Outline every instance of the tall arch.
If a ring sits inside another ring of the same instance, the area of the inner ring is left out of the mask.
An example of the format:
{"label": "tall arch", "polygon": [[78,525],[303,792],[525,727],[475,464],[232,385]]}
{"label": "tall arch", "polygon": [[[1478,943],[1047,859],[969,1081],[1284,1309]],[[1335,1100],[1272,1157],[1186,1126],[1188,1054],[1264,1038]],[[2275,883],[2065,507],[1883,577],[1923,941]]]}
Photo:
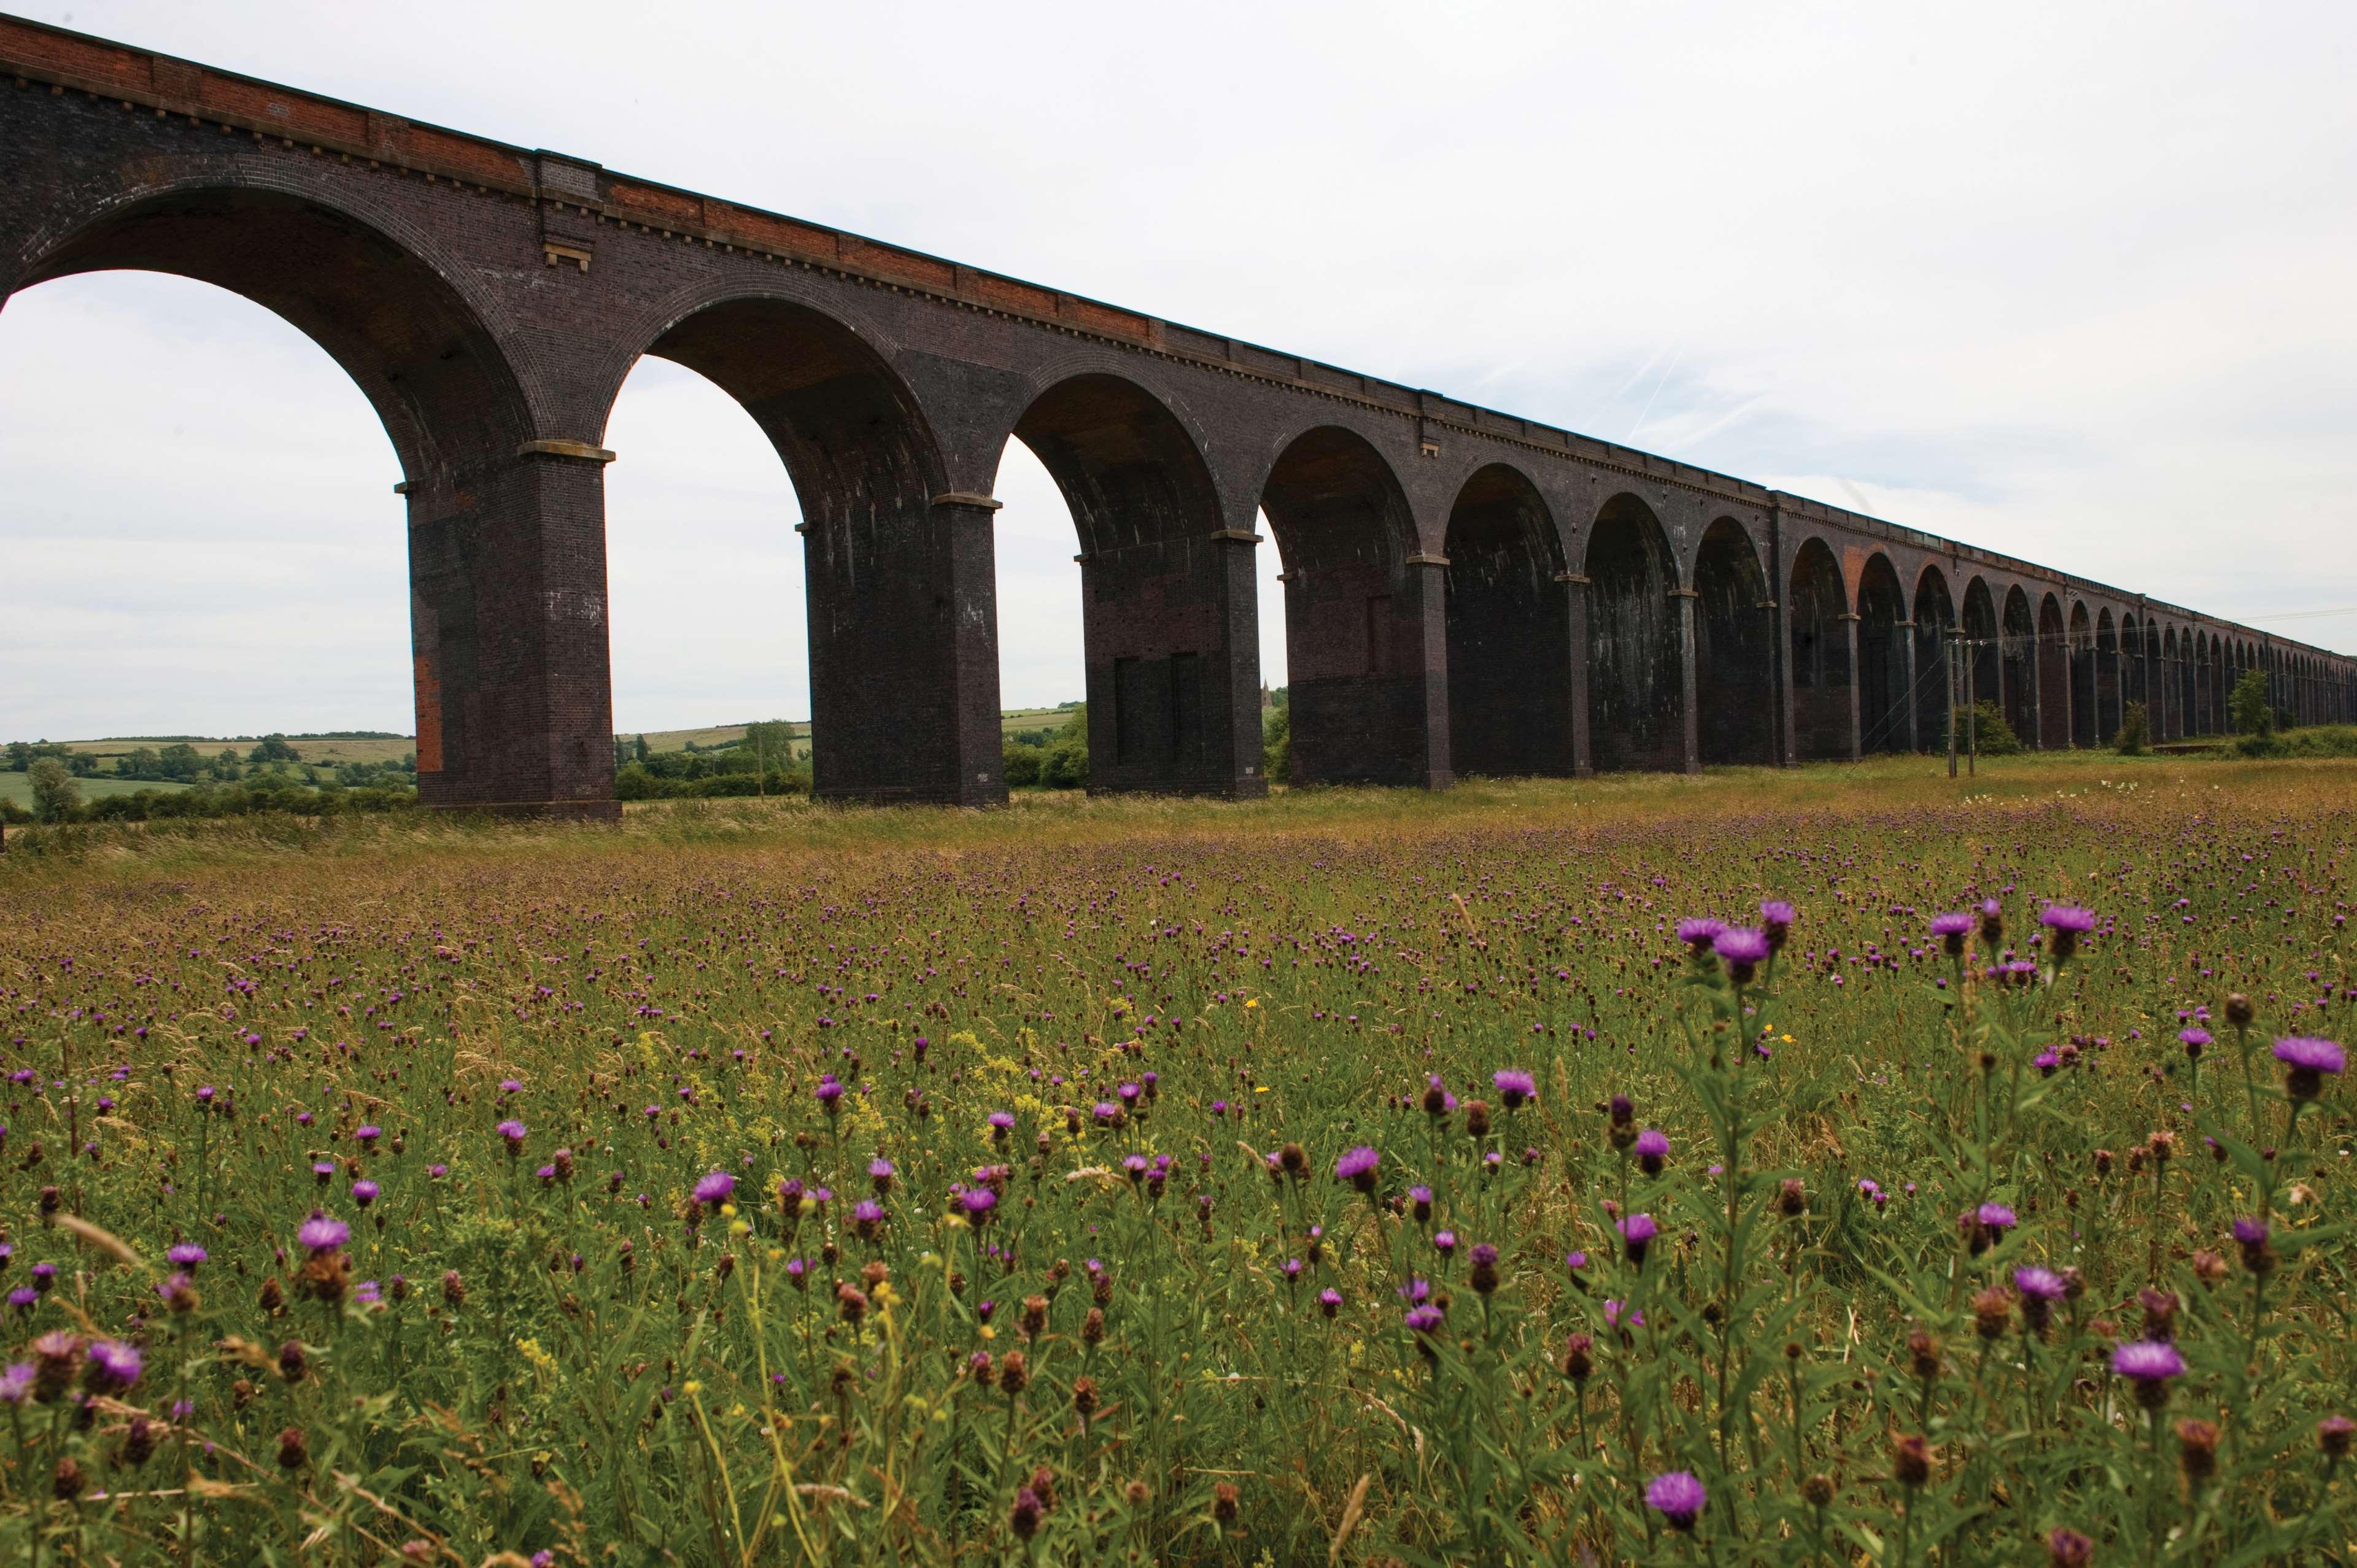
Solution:
{"label": "tall arch", "polygon": [[1946,746],[1951,703],[1961,695],[1953,687],[1949,640],[1956,633],[1957,618],[1947,579],[1937,565],[1926,565],[1919,577],[1914,599],[1917,737],[1919,747],[1943,749]]}
{"label": "tall arch", "polygon": [[2120,632],[2109,606],[2100,608],[2095,618],[2092,658],[2094,678],[2092,719],[2088,730],[2090,746],[2104,746],[2116,735],[2123,718]]}
{"label": "tall arch", "polygon": [[2070,743],[2086,747],[2095,746],[2095,732],[2103,720],[2095,710],[2095,623],[2086,611],[2086,599],[2075,599],[2070,607],[2070,618],[2065,626],[2065,673],[2070,681]]}
{"label": "tall arch", "polygon": [[1442,558],[1418,555],[1410,509],[1392,467],[1364,437],[1338,426],[1321,426],[1297,436],[1277,457],[1263,489],[1262,505],[1275,533],[1284,570],[1293,781],[1446,785],[1451,778],[1446,710],[1445,647],[1427,647],[1427,627],[1437,629]]}
{"label": "tall arch", "polygon": [[1858,749],[1865,753],[1912,750],[1912,647],[1905,592],[1887,554],[1878,552],[1869,556],[1859,576],[1857,604]]}
{"label": "tall arch", "polygon": [[1674,592],[1680,586],[1665,534],[1651,509],[1633,495],[1622,494],[1605,503],[1588,534],[1583,575],[1588,578],[1587,650],[1589,728],[1593,767],[1598,770],[1676,770],[1685,767],[1684,640]]}
{"label": "tall arch", "polygon": [[2143,622],[2143,669],[2141,673],[2150,730],[2157,740],[2169,737],[2173,693],[2169,679],[2165,638],[2159,622],[2147,614]]}
{"label": "tall arch", "polygon": [[2050,591],[2040,599],[2036,648],[2039,694],[2036,745],[2042,749],[2063,749],[2072,743],[2073,650],[2065,617],[2058,596]]}
{"label": "tall arch", "polygon": [[1493,463],[1475,472],[1461,488],[1450,510],[1445,550],[1449,746],[1455,771],[1492,776],[1568,775],[1576,771],[1569,607],[1559,533],[1535,488],[1522,471]]}
{"label": "tall arch", "polygon": [[1855,756],[1856,723],[1853,625],[1840,569],[1830,549],[1821,540],[1810,539],[1795,552],[1786,596],[1790,627],[1794,754],[1801,761]]}
{"label": "tall arch", "polygon": [[684,366],[716,384],[742,405],[778,451],[802,508],[810,649],[814,793],[825,798],[984,803],[1006,798],[998,764],[996,622],[986,509],[935,503],[947,489],[936,444],[912,394],[879,352],[847,324],[790,296],[742,294],[701,303],[658,330],[642,353]]}
{"label": "tall arch", "polygon": [[467,289],[466,273],[434,252],[432,240],[290,180],[251,183],[210,174],[151,187],[85,214],[8,281],[16,290],[77,274],[125,269],[169,274],[221,287],[270,309],[315,341],[354,380],[382,424],[401,466],[408,511],[413,675],[420,799],[429,805],[613,814],[600,454],[543,440],[505,337]]}
{"label": "tall arch", "polygon": [[2042,693],[2039,681],[2038,627],[2029,596],[2018,584],[2007,592],[2003,612],[2004,680],[2005,716],[2009,726],[2026,747],[2041,745],[2039,714]]}
{"label": "tall arch", "polygon": [[2167,713],[2166,739],[2183,739],[2187,734],[2187,701],[2190,692],[2190,668],[2184,663],[2181,654],[2182,643],[2177,628],[2170,626],[2162,631],[2160,660]]}
{"label": "tall arch", "polygon": [[1069,377],[1039,392],[1015,424],[1014,435],[1041,460],[1066,501],[1079,537],[1092,792],[1151,791],[1244,795],[1265,793],[1259,765],[1258,645],[1253,621],[1250,542],[1226,531],[1214,482],[1195,440],[1168,407],[1134,381],[1092,371]]}
{"label": "tall arch", "polygon": [[1967,584],[1962,615],[1963,634],[1972,645],[1968,657],[1966,701],[1975,706],[1983,702],[1993,703],[2000,714],[2007,711],[2004,676],[2006,671],[2001,624],[1995,596],[1986,578],[1976,575]]}
{"label": "tall arch", "polygon": [[1696,736],[1703,763],[1771,765],[1775,758],[1775,642],[1770,588],[1750,536],[1735,519],[1720,517],[1706,530],[1695,564]]}

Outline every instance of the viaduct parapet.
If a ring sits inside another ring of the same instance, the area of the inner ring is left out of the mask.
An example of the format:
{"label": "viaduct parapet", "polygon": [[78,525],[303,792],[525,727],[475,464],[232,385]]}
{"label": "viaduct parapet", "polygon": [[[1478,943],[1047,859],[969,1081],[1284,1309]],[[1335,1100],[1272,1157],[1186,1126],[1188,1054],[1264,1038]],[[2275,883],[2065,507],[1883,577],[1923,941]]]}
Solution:
{"label": "viaduct parapet", "polygon": [[1458,773],[1565,775],[1840,757],[1944,744],[1949,639],[1970,639],[1973,683],[2036,746],[2096,746],[2142,701],[2162,738],[2224,729],[2225,694],[2245,669],[2266,671],[2277,705],[2307,722],[2357,718],[2357,661],[2212,617],[1609,443],[834,230],[48,27],[0,16],[0,296],[60,275],[130,267],[199,278],[266,306],[318,341],[368,394],[397,449],[408,510],[420,795],[439,807],[613,814],[602,435],[619,387],[645,354],[688,365],[736,396],[776,446],[804,512],[817,792],[826,797],[986,803],[1003,800],[993,534],[995,475],[1010,436],[1034,450],[1062,490],[1079,532],[1092,788],[1249,795],[1264,792],[1254,554],[1265,513],[1282,561],[1296,779],[1444,786]]}

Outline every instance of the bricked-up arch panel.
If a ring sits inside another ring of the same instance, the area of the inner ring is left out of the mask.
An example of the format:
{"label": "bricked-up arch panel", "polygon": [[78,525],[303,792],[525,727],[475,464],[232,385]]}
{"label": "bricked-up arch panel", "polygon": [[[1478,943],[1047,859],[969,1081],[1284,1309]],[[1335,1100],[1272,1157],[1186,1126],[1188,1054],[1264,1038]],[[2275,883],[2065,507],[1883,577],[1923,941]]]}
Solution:
{"label": "bricked-up arch panel", "polygon": [[519,379],[494,330],[446,278],[449,269],[354,211],[286,188],[226,180],[173,186],[106,209],[28,263],[18,285],[103,270],[152,270],[210,283],[268,308],[310,337],[353,378],[382,420],[401,465],[408,500],[414,682],[421,800],[433,806],[530,805],[612,811],[600,470],[593,463],[518,456],[536,433]]}
{"label": "bricked-up arch panel", "polygon": [[2026,591],[2018,584],[2009,589],[2004,602],[2002,630],[2004,662],[2004,715],[2009,727],[2025,746],[2035,747],[2040,744],[2038,722],[2040,691],[2038,686],[2039,657],[2036,617]]}
{"label": "bricked-up arch panel", "polygon": [[1426,648],[1424,596],[1442,594],[1437,567],[1410,564],[1415,537],[1409,506],[1392,467],[1363,436],[1328,425],[1297,436],[1279,456],[1264,487],[1262,504],[1275,535],[1284,570],[1293,781],[1426,784],[1447,772],[1447,757],[1431,756],[1426,715],[1427,661],[1446,651]]}
{"label": "bricked-up arch panel", "polygon": [[1749,534],[1732,518],[1720,518],[1706,529],[1695,564],[1697,728],[1701,759],[1707,764],[1771,765],[1775,760],[1775,643],[1772,592]]}
{"label": "bricked-up arch panel", "polygon": [[2066,749],[2072,743],[2072,648],[2064,615],[2058,597],[2050,592],[2042,596],[2038,611],[2036,660],[2039,697],[2039,730],[2037,743],[2042,749]]}
{"label": "bricked-up arch panel", "polygon": [[1840,568],[1830,549],[1821,540],[1810,539],[1795,553],[1786,599],[1791,644],[1794,753],[1800,760],[1849,757],[1853,754],[1855,677],[1849,607]]}
{"label": "bricked-up arch panel", "polygon": [[1591,759],[1594,770],[1677,770],[1684,766],[1682,652],[1676,570],[1663,530],[1651,509],[1637,497],[1622,494],[1606,502],[1589,532],[1582,572],[1589,579],[1587,646]]}
{"label": "bricked-up arch panel", "polygon": [[933,439],[912,397],[879,355],[845,325],[803,305],[767,296],[713,303],[667,328],[644,351],[695,371],[734,396],[770,439],[792,479],[803,516],[816,793],[832,798],[974,801],[1004,798],[993,749],[987,779],[969,777],[955,744],[974,706],[965,687],[986,682],[988,712],[996,714],[996,621],[985,569],[977,601],[956,564],[961,553],[989,553],[987,524],[931,502],[945,489]]}
{"label": "bricked-up arch panel", "polygon": [[1946,577],[1937,566],[1925,566],[1919,579],[1914,598],[1917,729],[1918,746],[1922,749],[1945,750],[1947,740],[1952,680],[1949,642],[1956,628],[1956,613]]}
{"label": "bricked-up arch panel", "polygon": [[1500,776],[1573,774],[1573,656],[1567,594],[1559,533],[1530,478],[1512,467],[1494,463],[1473,473],[1458,494],[1450,513],[1445,543],[1450,753],[1456,773]]}
{"label": "bricked-up arch panel", "polygon": [[1859,748],[1864,753],[1902,752],[1910,749],[1910,725],[1911,688],[1910,628],[1899,624],[1908,619],[1905,589],[1887,555],[1878,551],[1867,561],[1858,580],[1857,607]]}
{"label": "bricked-up arch panel", "polygon": [[1195,441],[1166,405],[1136,384],[1109,373],[1087,373],[1066,379],[1038,396],[1015,426],[1015,435],[1038,456],[1062,492],[1079,537],[1092,791],[1265,792],[1260,773],[1257,645],[1249,539],[1226,536],[1214,483]]}

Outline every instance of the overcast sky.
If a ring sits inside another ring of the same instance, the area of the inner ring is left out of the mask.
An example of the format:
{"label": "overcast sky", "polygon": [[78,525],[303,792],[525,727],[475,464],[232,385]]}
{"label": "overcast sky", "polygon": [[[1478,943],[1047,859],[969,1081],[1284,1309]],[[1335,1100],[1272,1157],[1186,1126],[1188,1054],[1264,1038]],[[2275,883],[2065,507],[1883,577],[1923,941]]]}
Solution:
{"label": "overcast sky", "polygon": [[[2357,649],[2357,616],[2258,619],[2357,605],[2357,12],[2349,4],[1910,6],[1449,5],[675,5],[404,3],[395,26],[376,4],[82,2],[16,7],[42,19],[851,230],[1637,446],[2343,649]],[[400,473],[368,405],[319,349],[255,306],[180,279],[116,273],[53,282],[6,301],[0,334],[0,736],[412,727]],[[629,381],[608,432],[616,724],[626,731],[809,714],[803,590],[791,487],[748,417],[694,374],[650,360]],[[1078,579],[1071,523],[1044,471],[1016,447],[998,487],[1002,682],[1008,705],[1081,694]],[[1281,608],[1264,577],[1264,669],[1283,681]]]}

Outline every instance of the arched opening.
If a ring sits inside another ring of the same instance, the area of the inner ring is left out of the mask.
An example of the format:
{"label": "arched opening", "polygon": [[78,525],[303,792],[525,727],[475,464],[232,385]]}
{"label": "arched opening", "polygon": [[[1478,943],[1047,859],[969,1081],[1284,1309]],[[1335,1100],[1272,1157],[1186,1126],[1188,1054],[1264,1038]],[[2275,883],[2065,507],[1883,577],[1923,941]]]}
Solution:
{"label": "arched opening", "polygon": [[1859,578],[1857,602],[1859,748],[1862,753],[1902,752],[1913,749],[1910,661],[1912,648],[1904,589],[1888,556],[1878,551],[1868,558]]}
{"label": "arched opening", "polygon": [[1535,489],[1524,475],[1506,465],[1491,465],[1477,471],[1462,487],[1452,508],[1446,537],[1446,602],[1450,753],[1458,774],[1566,776],[1574,772],[1570,620],[1559,535]]}
{"label": "arched opening", "polygon": [[2039,724],[2040,697],[2037,627],[2026,591],[2017,585],[2008,591],[2004,603],[2003,638],[2004,656],[2004,713],[2008,725],[2025,746],[2034,747],[2041,744]]}
{"label": "arched opening", "polygon": [[434,805],[597,804],[611,800],[601,553],[562,548],[548,539],[548,518],[597,503],[602,482],[596,464],[521,454],[536,433],[502,347],[441,267],[404,241],[326,203],[281,191],[201,185],[157,192],[113,209],[70,234],[26,270],[18,288],[77,274],[120,270],[164,273],[224,288],[272,311],[324,349],[360,389],[393,443],[407,495],[412,698],[420,798]]}
{"label": "arched opening", "polygon": [[[669,326],[643,352],[687,368],[717,385],[746,410],[781,458],[800,503],[809,638],[813,790],[823,798],[971,801],[1004,798],[997,769],[995,613],[972,600],[972,574],[954,571],[960,553],[988,553],[988,521],[932,502],[945,487],[931,438],[910,395],[878,354],[845,325],[797,302],[745,295],[709,304]],[[992,731],[985,751],[968,733],[985,713]],[[986,757],[988,779],[968,778],[968,755]],[[989,688],[979,701],[960,687],[980,681]]]}
{"label": "arched opening", "polygon": [[2190,688],[2190,673],[2180,659],[2180,642],[2177,628],[2170,627],[2162,631],[2159,664],[2167,720],[2164,735],[2170,739],[2182,739],[2186,734],[2186,701]]}
{"label": "arched opening", "polygon": [[2122,720],[2119,638],[2111,609],[2107,606],[2097,614],[2093,636],[2093,711],[2088,746],[2103,746],[2115,736]]}
{"label": "arched opening", "polygon": [[2143,624],[2144,665],[2140,673],[2151,731],[2155,738],[2167,738],[2169,733],[2169,691],[2162,628],[2147,616]]}
{"label": "arched opening", "polygon": [[617,762],[637,761],[636,740],[648,737],[650,757],[640,766],[659,779],[702,771],[688,743],[705,750],[726,745],[724,736],[664,735],[682,730],[725,730],[760,720],[793,722],[803,736],[785,756],[764,750],[759,763],[783,773],[806,760],[811,698],[802,542],[791,530],[802,518],[791,481],[763,431],[727,392],[681,364],[649,357],[635,364],[609,410],[604,441],[623,456],[608,470],[605,509],[614,725],[624,743]]}
{"label": "arched opening", "polygon": [[1589,533],[1583,574],[1589,579],[1587,618],[1589,727],[1593,768],[1598,770],[1676,770],[1685,767],[1682,638],[1673,590],[1679,585],[1665,535],[1651,509],[1634,496],[1622,494],[1606,502]]}
{"label": "arched opening", "polygon": [[1793,725],[1796,759],[1805,761],[1854,756],[1856,712],[1849,609],[1839,566],[1829,548],[1819,539],[1803,542],[1795,555],[1787,596],[1791,644]]}
{"label": "arched opening", "polygon": [[1914,600],[1917,736],[1919,747],[1936,750],[1946,748],[1950,705],[1961,693],[1952,693],[1952,685],[1959,683],[1951,669],[1949,640],[1955,634],[1956,618],[1948,584],[1938,567],[1926,565],[1920,578]]}
{"label": "arched opening", "polygon": [[[0,322],[0,667],[7,671],[6,739],[78,740],[156,736],[213,737],[355,729],[411,736],[414,715],[400,465],[378,418],[350,376],[307,335],[270,311],[212,285],[156,273],[112,272],[59,279],[8,297]],[[135,765],[128,741],[102,754],[86,798],[145,782],[167,789],[183,783],[184,765]],[[239,396],[186,395],[233,362]],[[221,744],[145,742],[193,745],[214,773]],[[394,762],[412,749],[383,741],[369,749]],[[322,750],[296,742],[308,761]]]}
{"label": "arched opening", "polygon": [[2004,682],[2005,668],[2003,642],[1994,594],[1984,578],[1975,576],[1966,587],[1962,621],[1964,635],[1969,643],[1966,689],[1961,695],[1969,707],[1984,702],[1995,703],[1999,714],[2006,712]]}
{"label": "arched opening", "polygon": [[1039,457],[1062,495],[1079,540],[1091,791],[1262,793],[1257,630],[1231,611],[1251,600],[1251,542],[1224,531],[1216,490],[1198,446],[1168,407],[1134,383],[1105,373],[1066,379],[1037,397],[1016,425],[1014,436]]}
{"label": "arched opening", "polygon": [[1695,560],[1695,685],[1698,745],[1703,763],[1770,765],[1775,759],[1775,639],[1770,589],[1750,536],[1736,520],[1721,517],[1706,529]]}
{"label": "arched opening", "polygon": [[2072,735],[2072,647],[2064,616],[2058,598],[2050,592],[2043,596],[2039,606],[2037,660],[2039,692],[2037,745],[2043,749],[2062,749],[2071,746]]}
{"label": "arched opening", "polygon": [[1435,694],[1426,689],[1426,598],[1444,591],[1430,567],[1408,563],[1415,540],[1411,512],[1390,465],[1362,436],[1339,427],[1319,427],[1297,437],[1279,456],[1264,488],[1262,502],[1283,561],[1293,783],[1348,782],[1438,785],[1448,782],[1447,734],[1433,735]]}

